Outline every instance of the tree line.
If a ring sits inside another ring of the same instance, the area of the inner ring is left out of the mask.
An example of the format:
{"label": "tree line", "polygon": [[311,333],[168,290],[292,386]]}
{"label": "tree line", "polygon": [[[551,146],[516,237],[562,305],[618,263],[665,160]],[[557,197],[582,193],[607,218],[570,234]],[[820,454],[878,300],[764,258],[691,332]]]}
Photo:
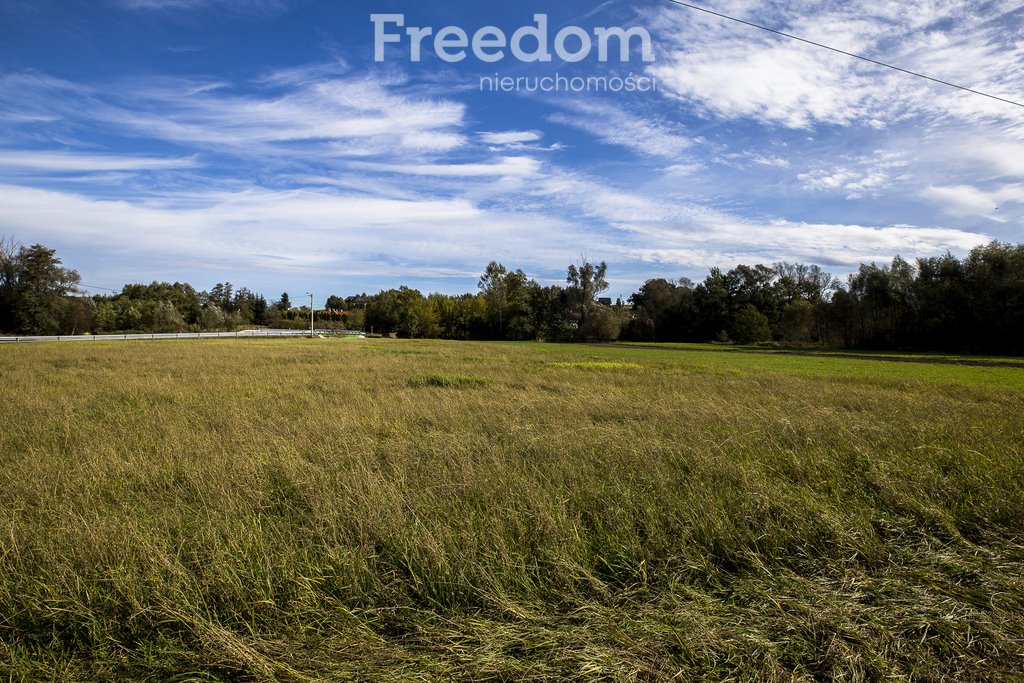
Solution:
{"label": "tree line", "polygon": [[897,256],[889,265],[863,264],[843,282],[817,267],[783,263],[772,266],[739,266],[725,273],[715,268],[701,284],[651,279],[631,299],[634,310],[626,334],[634,338],[661,341],[731,340],[744,343],[773,340],[794,345],[810,344],[838,348],[894,349],[1021,354],[1024,350],[1024,245],[993,243],[975,248],[963,260],[950,254],[916,260],[915,266]]}
{"label": "tree line", "polygon": [[[995,242],[975,248],[964,259],[949,254],[916,260],[914,265],[897,256],[889,265],[863,264],[843,282],[814,264],[739,265],[727,271],[713,267],[703,282],[651,278],[625,302],[606,299],[608,264],[585,261],[568,266],[564,285],[542,285],[524,273],[493,261],[484,269],[475,292],[458,295],[426,294],[405,286],[368,295],[330,296],[326,309],[313,312],[319,327],[356,329],[411,338],[572,341],[617,340],[676,342],[774,342],[787,345],[1019,354],[1024,352],[1024,246]],[[118,293],[90,296],[80,295],[78,273],[65,267],[54,251],[41,245],[26,247],[5,239],[0,245],[0,330],[23,334],[54,334],[231,330],[244,326],[303,327],[309,324],[310,308],[294,306],[286,292],[272,302],[246,288],[222,283],[205,292],[183,283],[127,284]]]}

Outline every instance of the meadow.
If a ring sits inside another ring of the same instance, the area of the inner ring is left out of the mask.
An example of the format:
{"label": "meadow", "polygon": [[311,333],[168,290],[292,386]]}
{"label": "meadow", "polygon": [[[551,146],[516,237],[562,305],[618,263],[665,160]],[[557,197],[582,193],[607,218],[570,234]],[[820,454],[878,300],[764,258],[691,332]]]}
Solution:
{"label": "meadow", "polygon": [[378,340],[244,340],[0,345],[0,678],[17,681],[160,681],[665,680],[1024,681],[1024,368],[886,362],[877,360],[565,345]]}

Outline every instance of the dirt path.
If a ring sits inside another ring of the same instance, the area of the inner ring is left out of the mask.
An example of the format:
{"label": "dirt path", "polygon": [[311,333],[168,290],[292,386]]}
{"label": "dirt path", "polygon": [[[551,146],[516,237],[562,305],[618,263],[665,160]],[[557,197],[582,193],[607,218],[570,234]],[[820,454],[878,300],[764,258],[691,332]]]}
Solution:
{"label": "dirt path", "polygon": [[1024,370],[1024,362],[1009,361],[1005,362],[987,360],[892,356],[849,353],[831,353],[827,354],[810,351],[782,350],[748,351],[732,349],[715,349],[660,346],[652,346],[624,343],[599,343],[592,345],[607,348],[626,348],[660,350],[665,351],[719,353],[748,353],[762,355],[783,355],[805,357],[882,361],[886,362],[987,367],[1012,368]]}

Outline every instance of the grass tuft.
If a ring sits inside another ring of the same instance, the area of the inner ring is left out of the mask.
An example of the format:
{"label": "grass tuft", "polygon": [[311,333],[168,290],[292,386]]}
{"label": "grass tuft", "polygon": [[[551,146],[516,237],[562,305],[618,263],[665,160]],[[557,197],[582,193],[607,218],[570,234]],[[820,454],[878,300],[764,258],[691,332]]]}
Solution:
{"label": "grass tuft", "polygon": [[429,374],[413,377],[410,381],[411,386],[420,387],[458,388],[477,387],[485,386],[490,383],[487,378],[447,373],[445,374]]}
{"label": "grass tuft", "polygon": [[639,369],[644,366],[634,363],[610,361],[581,361],[577,362],[553,362],[547,363],[547,367],[561,368],[584,369]]}

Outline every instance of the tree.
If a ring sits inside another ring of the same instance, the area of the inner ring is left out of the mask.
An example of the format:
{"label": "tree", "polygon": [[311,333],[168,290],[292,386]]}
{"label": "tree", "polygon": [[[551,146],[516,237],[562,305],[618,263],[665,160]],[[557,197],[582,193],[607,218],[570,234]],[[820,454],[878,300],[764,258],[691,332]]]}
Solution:
{"label": "tree", "polygon": [[399,288],[397,300],[399,319],[399,323],[396,331],[402,338],[430,338],[438,336],[439,330],[434,313],[426,298],[417,290],[403,286]]}
{"label": "tree", "polygon": [[365,311],[365,323],[371,332],[377,332],[383,334],[396,333],[399,325],[401,316],[397,290],[392,289],[380,292],[368,298]]}
{"label": "tree", "polygon": [[16,288],[18,280],[18,271],[19,267],[18,257],[22,246],[12,238],[0,238],[0,331],[14,331],[16,326],[15,317]]}
{"label": "tree", "polygon": [[1024,349],[1024,244],[1016,245],[993,242],[987,245],[975,247],[965,260],[963,265],[968,292],[972,349],[1011,353],[1021,353]]}
{"label": "tree", "polygon": [[65,297],[60,324],[61,331],[74,335],[92,332],[95,328],[95,324],[97,309],[96,301],[86,296]]}
{"label": "tree", "polygon": [[486,337],[489,331],[489,309],[484,294],[468,294],[457,296],[449,296],[441,294],[431,294],[428,298],[433,315],[437,322],[440,337],[446,339],[478,339]]}
{"label": "tree", "polygon": [[570,306],[570,317],[577,325],[577,329],[582,332],[589,314],[597,305],[597,297],[609,288],[606,278],[607,264],[603,261],[596,266],[585,260],[578,266],[574,264],[569,266],[566,280],[568,285],[566,290]]}
{"label": "tree", "polygon": [[848,293],[855,303],[856,327],[860,344],[880,348],[893,348],[905,346],[912,335],[910,331],[916,326],[915,271],[906,261],[897,256],[891,266],[861,265],[857,273],[851,275],[848,280]]}
{"label": "tree", "polygon": [[204,304],[212,304],[217,306],[226,312],[230,312],[234,310],[233,286],[230,282],[216,284],[209,293],[203,293],[202,298]]}
{"label": "tree", "polygon": [[492,336],[502,339],[525,340],[537,338],[537,330],[534,319],[532,303],[535,291],[540,286],[529,278],[521,269],[510,271],[500,263],[492,261],[487,267],[478,282],[478,288],[482,292],[488,308],[492,331]]}
{"label": "tree", "polygon": [[370,297],[366,309],[366,324],[374,330],[383,334],[394,333],[405,338],[436,337],[440,332],[435,309],[418,290],[403,286],[398,289],[386,290]]}
{"label": "tree", "polygon": [[185,324],[196,324],[205,298],[210,296],[206,293],[200,294],[191,285],[178,282],[172,283],[154,281],[148,285],[140,284],[128,284],[124,286],[119,294],[115,295],[114,300],[120,302],[134,301],[142,309],[146,309],[153,304],[168,303],[173,305]]}
{"label": "tree", "polygon": [[67,317],[67,296],[75,291],[80,280],[76,271],[61,267],[61,260],[55,256],[55,251],[38,244],[28,247],[18,247],[15,254],[13,242],[5,241],[0,256],[0,305],[3,309],[0,322],[3,326],[21,333],[34,334],[59,334]]}
{"label": "tree", "polygon": [[242,287],[235,291],[230,307],[225,309],[232,311],[235,315],[239,323],[252,324],[254,321],[254,308],[257,297],[252,291],[245,287]]}
{"label": "tree", "polygon": [[292,307],[288,293],[284,292],[281,296],[280,300],[274,303],[274,308],[275,308],[283,313],[290,311]]}
{"label": "tree", "polygon": [[741,344],[746,344],[770,340],[771,334],[768,318],[751,304],[746,304],[736,315],[730,335],[733,340]]}
{"label": "tree", "polygon": [[568,297],[565,289],[557,285],[541,287],[539,285],[530,289],[530,307],[535,337],[547,341],[556,341],[570,339],[573,331],[567,318],[566,313],[568,306]]}
{"label": "tree", "polygon": [[717,268],[711,268],[708,277],[694,289],[694,304],[696,324],[695,337],[700,341],[706,341],[723,337],[728,337],[728,329],[733,323],[733,303],[728,278]]}
{"label": "tree", "polygon": [[798,299],[787,304],[783,310],[779,321],[776,326],[776,331],[779,339],[786,342],[805,343],[810,342],[814,331],[815,311],[814,304],[804,299]]}
{"label": "tree", "polygon": [[538,329],[536,325],[533,307],[533,302],[535,298],[535,291],[540,289],[540,284],[530,279],[520,268],[506,275],[506,297],[507,309],[504,339],[523,341],[536,339],[538,335]]}
{"label": "tree", "polygon": [[149,331],[160,333],[166,333],[179,332],[185,330],[186,326],[182,317],[173,304],[167,301],[161,301],[154,304],[151,308],[151,310],[144,320],[144,327]]}
{"label": "tree", "polygon": [[630,298],[633,308],[633,318],[629,323],[627,333],[629,337],[638,340],[681,341],[685,338],[693,301],[692,283],[684,279],[680,284],[664,279],[658,278],[649,280]]}
{"label": "tree", "polygon": [[601,341],[613,341],[619,337],[620,331],[620,320],[609,306],[597,305],[589,313],[580,329],[580,333],[583,338]]}
{"label": "tree", "polygon": [[199,325],[203,330],[210,331],[218,331],[225,327],[226,321],[226,317],[224,311],[218,306],[211,304],[203,308],[200,315]]}
{"label": "tree", "polygon": [[109,332],[113,332],[118,330],[118,312],[113,302],[104,297],[96,297],[97,304],[96,311],[94,318],[94,332],[100,333]]}
{"label": "tree", "polygon": [[478,287],[483,293],[488,304],[491,314],[495,318],[498,338],[504,338],[504,318],[507,305],[507,270],[505,266],[495,261],[491,261],[478,281]]}
{"label": "tree", "polygon": [[256,325],[268,325],[268,305],[264,295],[256,295],[252,302],[252,322]]}

